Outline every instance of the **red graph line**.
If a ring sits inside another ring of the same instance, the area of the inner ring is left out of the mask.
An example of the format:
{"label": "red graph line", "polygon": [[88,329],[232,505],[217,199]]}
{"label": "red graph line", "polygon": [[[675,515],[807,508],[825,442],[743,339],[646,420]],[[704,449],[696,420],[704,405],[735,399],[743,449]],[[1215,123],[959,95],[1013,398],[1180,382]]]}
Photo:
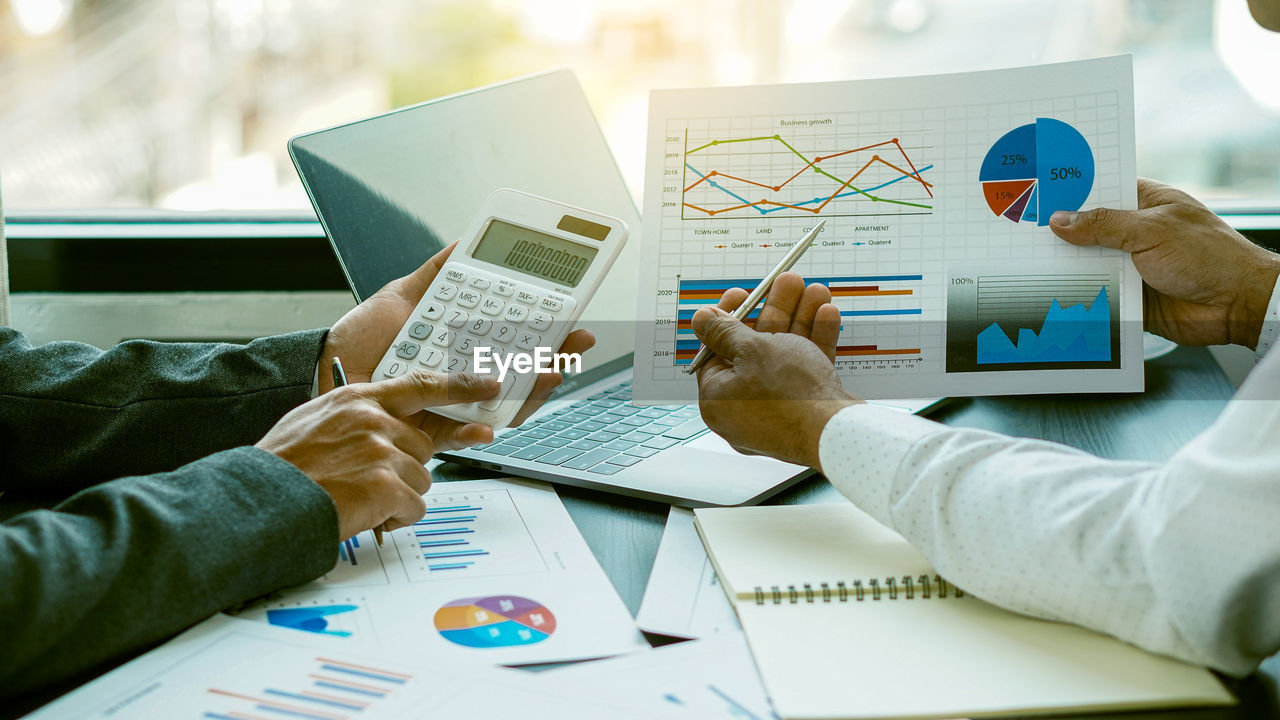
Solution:
{"label": "red graph line", "polygon": [[817,156],[796,172],[785,181],[777,185],[773,185],[731,175],[713,170],[704,175],[682,191],[686,193],[711,178],[717,176],[726,178],[778,192],[810,168],[823,161],[854,153],[872,149],[893,143],[912,169],[911,173],[887,162],[880,160],[903,175],[919,182],[928,194],[933,198],[931,190],[932,184],[922,179],[911,160],[902,147],[897,137],[889,140],[824,156]]}

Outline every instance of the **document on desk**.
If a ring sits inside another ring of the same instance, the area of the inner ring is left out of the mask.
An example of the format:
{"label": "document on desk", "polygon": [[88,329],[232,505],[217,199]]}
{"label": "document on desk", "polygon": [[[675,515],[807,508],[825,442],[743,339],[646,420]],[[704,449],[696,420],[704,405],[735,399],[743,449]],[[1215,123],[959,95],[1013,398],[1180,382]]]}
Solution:
{"label": "document on desk", "polygon": [[627,706],[597,696],[585,697],[569,688],[549,688],[533,673],[457,663],[394,647],[373,652],[367,647],[330,638],[302,634],[218,614],[162,646],[118,668],[28,716],[28,720],[80,719],[151,720],[158,718],[200,718],[204,720],[242,720],[269,717],[319,720],[429,718],[466,718],[470,720],[497,720],[515,717],[552,717],[576,720],[597,720],[602,717],[636,720],[654,715],[634,713]]}
{"label": "document on desk", "polygon": [[604,657],[647,646],[630,615],[569,516],[554,489],[543,483],[510,479],[437,483],[425,496],[426,516],[413,526],[385,534],[385,544],[379,548],[369,531],[342,543],[336,568],[316,581],[282,593],[241,613],[242,617],[305,632],[362,640],[383,646],[413,643],[425,656],[508,665]]}
{"label": "document on desk", "polygon": [[958,74],[839,82],[653,91],[650,96],[634,394],[641,405],[696,402],[695,379],[682,372],[700,347],[689,322],[695,312],[733,286],[749,290],[821,218],[826,226],[794,270],[829,287],[842,317],[835,367],[848,388],[870,398],[1131,391],[1143,389],[1141,281],[1123,251],[1068,245],[1047,226],[1054,211],[1137,207],[1132,62],[1124,56],[1059,64]]}
{"label": "document on desk", "polygon": [[696,522],[728,597],[733,602],[768,693],[779,715],[790,720],[824,718],[932,718],[1232,704],[1235,700],[1207,670],[1148,653],[1116,639],[1077,626],[1032,618],[998,608],[957,590],[938,575],[907,541],[850,503],[696,510]]}
{"label": "document on desk", "polygon": [[646,716],[659,717],[664,715],[701,720],[768,720],[776,718],[760,680],[745,640],[740,632],[732,631],[710,639],[684,642],[636,652],[602,661],[580,664],[543,673],[547,689],[568,693],[574,688],[582,699],[594,697],[620,704]]}
{"label": "document on desk", "polygon": [[688,509],[672,506],[636,619],[637,625],[644,631],[681,638],[703,638],[725,633],[739,633],[741,629],[731,604],[726,599],[694,524],[694,512]]}

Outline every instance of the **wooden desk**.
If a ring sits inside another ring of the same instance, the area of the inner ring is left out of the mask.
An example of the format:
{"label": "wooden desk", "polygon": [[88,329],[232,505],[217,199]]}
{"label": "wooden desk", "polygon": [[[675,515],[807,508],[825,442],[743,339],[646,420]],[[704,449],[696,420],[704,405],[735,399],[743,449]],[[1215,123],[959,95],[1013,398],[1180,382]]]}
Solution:
{"label": "wooden desk", "polygon": [[[931,416],[943,423],[1062,442],[1108,458],[1163,461],[1215,420],[1233,390],[1207,350],[1199,348],[1181,348],[1147,364],[1146,393],[1131,395],[1056,395],[956,400]],[[567,509],[629,609],[635,614],[639,607],[666,520],[667,505],[564,486],[557,487]],[[1124,718],[1232,719],[1280,717],[1280,656],[1269,659],[1259,671],[1235,688],[1242,704],[1230,709],[1124,714]],[[780,504],[830,502],[841,497],[825,478],[817,477],[797,485],[768,502]],[[448,464],[437,469],[437,481],[489,477],[493,474]],[[1119,715],[1089,715],[1094,720]]]}

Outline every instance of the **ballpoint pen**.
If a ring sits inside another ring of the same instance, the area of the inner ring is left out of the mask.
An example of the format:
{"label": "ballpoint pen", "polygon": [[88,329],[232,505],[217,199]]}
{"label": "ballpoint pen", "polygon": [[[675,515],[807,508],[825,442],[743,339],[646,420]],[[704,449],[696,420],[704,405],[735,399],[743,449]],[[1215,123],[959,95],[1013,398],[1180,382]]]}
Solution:
{"label": "ballpoint pen", "polygon": [[[812,243],[825,224],[825,218],[818,221],[761,281],[744,302],[732,313],[735,318],[742,320],[753,310],[770,290],[774,282],[779,275],[791,269]],[[691,363],[683,371],[688,374],[693,374],[708,360],[712,353],[704,343],[700,348]]]}
{"label": "ballpoint pen", "polygon": [[[333,384],[335,388],[347,385],[348,381],[339,358],[335,356],[331,362]],[[374,535],[377,545],[382,546],[384,529],[382,525],[373,528]]]}

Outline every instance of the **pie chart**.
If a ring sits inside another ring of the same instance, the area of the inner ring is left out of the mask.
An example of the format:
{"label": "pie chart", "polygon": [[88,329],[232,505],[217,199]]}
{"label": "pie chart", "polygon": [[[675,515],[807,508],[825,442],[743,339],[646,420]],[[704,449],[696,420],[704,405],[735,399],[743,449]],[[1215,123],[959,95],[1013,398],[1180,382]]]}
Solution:
{"label": "pie chart", "polygon": [[545,640],[555,631],[556,623],[554,615],[543,605],[527,598],[510,595],[466,598],[453,601],[438,609],[434,617],[434,624],[441,636],[454,644],[476,648],[494,648],[535,644]]}
{"label": "pie chart", "polygon": [[1082,134],[1068,123],[1050,118],[1038,118],[1034,121],[1011,130],[995,142],[985,157],[980,170],[980,180],[987,205],[994,214],[1015,222],[1034,222],[1041,226],[1047,226],[1052,213],[1059,210],[1074,211],[1081,207],[1091,191],[1094,177],[1094,159],[1090,146]]}

